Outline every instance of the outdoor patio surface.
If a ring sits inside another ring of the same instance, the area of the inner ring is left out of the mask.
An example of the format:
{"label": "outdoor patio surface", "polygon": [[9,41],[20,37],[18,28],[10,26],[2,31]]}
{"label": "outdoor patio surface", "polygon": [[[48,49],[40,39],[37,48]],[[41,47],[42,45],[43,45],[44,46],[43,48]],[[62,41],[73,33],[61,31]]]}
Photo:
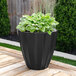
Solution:
{"label": "outdoor patio surface", "polygon": [[22,53],[19,51],[15,51],[17,50],[10,49],[3,47],[0,46],[0,76],[76,76],[76,67],[71,65],[62,63],[57,61],[52,60],[50,63],[49,67],[47,69],[43,70],[34,70],[28,69],[26,65],[22,56]]}

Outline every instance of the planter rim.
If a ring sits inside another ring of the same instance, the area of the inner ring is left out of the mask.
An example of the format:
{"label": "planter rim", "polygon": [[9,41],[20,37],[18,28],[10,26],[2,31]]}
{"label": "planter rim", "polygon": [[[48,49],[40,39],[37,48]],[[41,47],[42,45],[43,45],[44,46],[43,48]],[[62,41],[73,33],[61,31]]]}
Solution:
{"label": "planter rim", "polygon": [[[27,31],[21,33],[25,33],[36,34],[49,34],[46,32],[36,32],[30,33],[32,32],[25,32]],[[57,30],[53,30],[55,31],[52,31],[52,33],[57,32]],[[18,31],[22,32],[19,30],[18,30]]]}

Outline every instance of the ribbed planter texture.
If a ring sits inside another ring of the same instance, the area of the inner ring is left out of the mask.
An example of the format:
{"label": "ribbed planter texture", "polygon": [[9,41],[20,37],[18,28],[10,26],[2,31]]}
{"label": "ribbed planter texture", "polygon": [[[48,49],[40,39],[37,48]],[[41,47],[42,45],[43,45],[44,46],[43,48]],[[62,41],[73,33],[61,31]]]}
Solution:
{"label": "ribbed planter texture", "polygon": [[53,31],[51,35],[48,35],[48,33],[44,33],[40,32],[39,33],[35,32],[36,33],[24,32],[20,32],[19,30],[20,43],[22,51],[23,56],[27,66],[28,66],[28,68],[35,70],[41,70],[47,68],[49,64],[53,54],[56,42],[57,32],[55,31],[54,33]]}

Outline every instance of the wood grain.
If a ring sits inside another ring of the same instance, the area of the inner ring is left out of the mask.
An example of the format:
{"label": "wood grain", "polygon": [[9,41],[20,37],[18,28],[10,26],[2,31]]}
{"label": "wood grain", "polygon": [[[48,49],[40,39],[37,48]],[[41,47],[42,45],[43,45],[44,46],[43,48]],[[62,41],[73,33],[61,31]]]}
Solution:
{"label": "wood grain", "polygon": [[67,64],[52,60],[49,65],[49,67],[43,70],[32,70],[28,68],[27,67],[23,59],[22,54],[21,52],[16,50],[5,48],[0,46],[0,76],[76,76],[76,66],[74,66]]}

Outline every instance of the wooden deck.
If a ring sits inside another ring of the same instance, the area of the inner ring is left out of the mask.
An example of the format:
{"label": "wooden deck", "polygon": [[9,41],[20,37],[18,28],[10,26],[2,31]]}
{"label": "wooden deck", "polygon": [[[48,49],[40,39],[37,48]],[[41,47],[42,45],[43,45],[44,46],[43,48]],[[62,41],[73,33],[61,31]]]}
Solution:
{"label": "wooden deck", "polygon": [[73,66],[66,64],[56,61],[53,61],[53,59],[50,63],[49,67],[48,68],[44,70],[39,70],[41,71],[37,70],[34,70],[28,69],[23,59],[21,52],[14,50],[2,47],[0,47],[0,76],[76,76],[76,67],[74,66]]}

